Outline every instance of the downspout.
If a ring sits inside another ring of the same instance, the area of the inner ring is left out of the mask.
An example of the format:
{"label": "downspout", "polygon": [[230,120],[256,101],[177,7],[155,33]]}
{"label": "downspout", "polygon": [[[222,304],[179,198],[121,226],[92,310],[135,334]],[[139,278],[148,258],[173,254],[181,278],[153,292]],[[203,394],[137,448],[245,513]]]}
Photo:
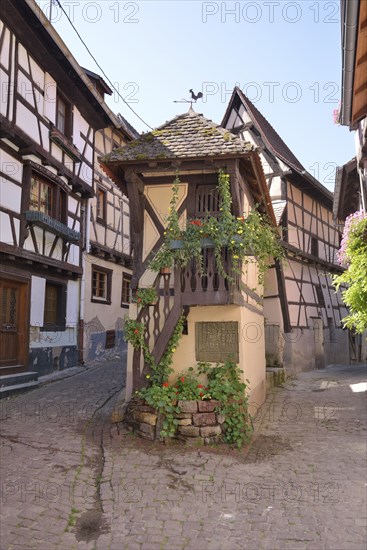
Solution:
{"label": "downspout", "polygon": [[84,364],[85,360],[84,345],[84,330],[85,308],[85,279],[86,273],[85,273],[87,261],[87,256],[90,250],[90,223],[91,203],[91,199],[86,198],[84,203],[82,224],[84,224],[85,230],[84,244],[82,254],[82,274],[80,286],[80,296],[79,319],[79,363]]}

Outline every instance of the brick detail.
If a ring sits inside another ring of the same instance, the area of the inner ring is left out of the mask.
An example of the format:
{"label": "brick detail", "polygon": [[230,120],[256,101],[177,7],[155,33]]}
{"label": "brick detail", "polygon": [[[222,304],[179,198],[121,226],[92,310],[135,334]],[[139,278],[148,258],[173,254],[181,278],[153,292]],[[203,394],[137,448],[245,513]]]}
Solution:
{"label": "brick detail", "polygon": [[205,401],[206,400],[202,401],[198,401],[198,408],[199,412],[213,412],[215,409],[219,404],[219,402],[215,400],[211,400]]}
{"label": "brick detail", "polygon": [[193,419],[195,427],[196,426],[208,426],[215,425],[216,423],[216,417],[215,413],[211,412],[209,413],[203,413],[193,414]]}
{"label": "brick detail", "polygon": [[196,437],[200,436],[200,429],[199,427],[191,426],[179,426],[178,428],[178,432],[179,434],[191,437]]}
{"label": "brick detail", "polygon": [[180,409],[182,413],[196,413],[198,409],[197,401],[178,401],[178,405],[177,405]]}

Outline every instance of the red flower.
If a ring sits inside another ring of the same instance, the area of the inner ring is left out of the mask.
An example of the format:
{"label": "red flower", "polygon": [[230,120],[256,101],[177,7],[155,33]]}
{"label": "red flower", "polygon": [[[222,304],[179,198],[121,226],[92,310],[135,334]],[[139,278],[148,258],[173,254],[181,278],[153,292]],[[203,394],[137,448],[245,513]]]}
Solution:
{"label": "red flower", "polygon": [[135,329],[134,332],[134,334],[139,334],[139,330],[137,329]]}
{"label": "red flower", "polygon": [[181,377],[180,381],[183,383],[184,383],[185,379],[184,377]]}
{"label": "red flower", "polygon": [[203,388],[203,386],[204,385],[200,384],[199,383],[198,388]]}
{"label": "red flower", "polygon": [[202,397],[205,395],[202,393],[200,393],[199,396]]}
{"label": "red flower", "polygon": [[139,304],[141,302],[141,298],[138,298],[137,301]]}
{"label": "red flower", "polygon": [[168,382],[165,382],[161,385],[164,387],[169,387],[169,386]]}

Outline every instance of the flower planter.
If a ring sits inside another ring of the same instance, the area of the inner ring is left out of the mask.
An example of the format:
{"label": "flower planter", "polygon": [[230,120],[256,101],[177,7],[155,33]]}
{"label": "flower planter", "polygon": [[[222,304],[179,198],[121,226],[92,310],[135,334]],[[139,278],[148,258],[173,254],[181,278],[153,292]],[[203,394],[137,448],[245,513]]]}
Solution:
{"label": "flower planter", "polygon": [[171,272],[171,268],[169,267],[162,267],[160,270],[160,274],[163,275],[170,274]]}
{"label": "flower planter", "polygon": [[177,249],[182,249],[184,246],[184,241],[182,240],[172,240],[170,243],[170,249],[176,250]]}

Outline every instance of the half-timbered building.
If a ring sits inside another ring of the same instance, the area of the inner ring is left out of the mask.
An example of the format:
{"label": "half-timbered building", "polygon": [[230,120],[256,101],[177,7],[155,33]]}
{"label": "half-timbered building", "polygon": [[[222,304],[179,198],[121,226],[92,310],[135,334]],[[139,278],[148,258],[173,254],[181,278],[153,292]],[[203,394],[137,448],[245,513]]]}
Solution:
{"label": "half-timbered building", "polygon": [[[354,134],[356,155],[348,162],[337,169],[334,194],[334,217],[336,221],[343,224],[348,216],[359,210],[366,211],[367,207],[367,2],[361,1],[349,2],[341,0],[341,16],[342,72],[341,85],[342,93],[339,120],[340,124],[349,128]],[[357,360],[367,360],[367,346],[366,335],[354,335],[354,355]]]}
{"label": "half-timbered building", "polygon": [[0,365],[3,376],[28,370],[42,374],[77,364],[77,348],[82,346],[82,335],[79,331],[83,288],[81,286],[85,254],[88,202],[94,194],[94,147],[96,130],[110,126],[113,116],[100,95],[44,15],[34,0],[3,1],[2,6],[0,28],[1,118],[0,261],[0,289],[1,319]]}
{"label": "half-timbered building", "polygon": [[[84,270],[83,341],[83,361],[90,361],[104,356],[106,352],[120,352],[127,348],[123,336],[124,318],[129,306],[130,298],[131,264],[130,241],[129,200],[102,169],[97,158],[105,155],[138,137],[138,133],[120,114],[111,118],[110,127],[96,131],[95,140],[94,171],[95,195],[90,201],[90,211],[87,215],[89,226],[86,233],[86,256]],[[112,95],[112,91],[100,76],[88,70],[84,70],[98,92],[104,99],[104,94]]]}
{"label": "half-timbered building", "polygon": [[[264,322],[262,303],[256,275],[256,263],[251,264],[244,275],[235,277],[233,286],[219,273],[212,248],[202,249],[206,268],[204,276],[194,261],[181,268],[177,266],[171,274],[155,273],[149,269],[150,262],[163,243],[174,178],[179,176],[177,212],[184,227],[185,220],[219,214],[219,204],[217,198],[218,170],[223,167],[229,172],[234,214],[241,217],[258,203],[261,210],[275,220],[258,154],[249,145],[191,109],[186,113],[176,117],[162,126],[102,158],[101,162],[105,170],[129,197],[133,256],[132,290],[154,286],[159,291],[157,304],[138,309],[136,304],[130,304],[129,317],[144,323],[145,328],[144,339],[158,364],[182,313],[186,316],[186,327],[179,346],[174,354],[173,365],[176,372],[185,371],[199,360],[220,361],[232,353],[244,371],[244,378],[250,379],[251,399],[260,405],[265,398],[265,355],[263,330]],[[144,362],[141,350],[129,347],[128,356],[127,395],[144,385],[148,367]],[[231,269],[231,255],[224,255],[226,271]]]}
{"label": "half-timbered building", "polygon": [[274,210],[280,230],[287,257],[282,264],[278,263],[269,271],[266,284],[264,310],[266,321],[267,365],[284,365],[290,373],[322,366],[339,361],[349,362],[349,332],[341,328],[341,320],[347,312],[340,295],[335,293],[330,274],[340,271],[336,255],[340,242],[340,230],[335,224],[333,218],[333,194],[309,174],[270,124],[237,86],[232,95],[221,125],[258,148]]}

